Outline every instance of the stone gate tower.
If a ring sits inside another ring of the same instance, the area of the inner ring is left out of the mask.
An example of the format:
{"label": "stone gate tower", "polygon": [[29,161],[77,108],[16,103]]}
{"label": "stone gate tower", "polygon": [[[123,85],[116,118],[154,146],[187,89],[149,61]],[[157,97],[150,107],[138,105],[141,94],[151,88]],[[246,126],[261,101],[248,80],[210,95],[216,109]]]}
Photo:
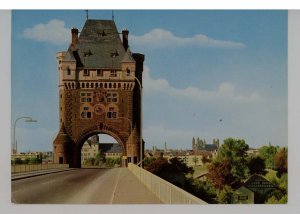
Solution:
{"label": "stone gate tower", "polygon": [[[81,149],[83,144],[90,136],[103,133],[114,137],[120,145],[122,149],[122,164],[124,165],[127,161],[135,163],[140,162],[140,151],[145,146],[140,144],[141,122],[141,102],[142,78],[144,55],[136,53],[131,53],[128,43],[129,30],[125,29],[119,34],[113,20],[95,20],[87,19],[83,28],[80,34],[78,29],[74,28],[71,31],[71,43],[67,51],[58,52],[56,56],[58,62],[59,84],[59,103],[60,129],[53,143],[54,163],[68,163],[72,167],[81,167]],[[120,34],[123,36],[121,41]]]}

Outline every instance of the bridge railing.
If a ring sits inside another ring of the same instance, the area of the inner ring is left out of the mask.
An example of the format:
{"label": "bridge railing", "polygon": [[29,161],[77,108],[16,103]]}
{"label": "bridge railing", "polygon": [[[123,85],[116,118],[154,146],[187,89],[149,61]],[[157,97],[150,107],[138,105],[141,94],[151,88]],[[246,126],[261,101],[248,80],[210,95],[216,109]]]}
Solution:
{"label": "bridge railing", "polygon": [[11,172],[12,174],[26,172],[36,171],[41,170],[56,169],[69,168],[69,164],[60,164],[49,163],[45,164],[21,164],[11,165]]}
{"label": "bridge railing", "polygon": [[136,165],[129,163],[128,168],[145,186],[160,199],[163,203],[170,204],[207,204],[206,202],[185,191],[153,174],[148,171],[141,168]]}

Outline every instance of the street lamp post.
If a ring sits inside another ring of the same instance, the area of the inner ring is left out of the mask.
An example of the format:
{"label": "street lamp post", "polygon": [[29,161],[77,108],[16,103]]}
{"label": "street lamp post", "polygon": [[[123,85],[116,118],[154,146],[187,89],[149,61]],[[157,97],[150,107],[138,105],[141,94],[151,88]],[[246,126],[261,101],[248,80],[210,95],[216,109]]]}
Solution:
{"label": "street lamp post", "polygon": [[135,81],[136,79],[139,85],[140,91],[140,103],[141,107],[140,112],[140,167],[143,168],[143,149],[142,151],[143,143],[143,138],[142,129],[143,131],[142,122],[142,86],[140,80],[135,76],[134,75]]}
{"label": "street lamp post", "polygon": [[17,153],[17,148],[16,133],[16,125],[17,121],[21,120],[22,119],[26,119],[25,122],[37,122],[37,120],[34,120],[30,117],[20,117],[16,119],[14,123],[14,131],[13,146],[13,153]]}

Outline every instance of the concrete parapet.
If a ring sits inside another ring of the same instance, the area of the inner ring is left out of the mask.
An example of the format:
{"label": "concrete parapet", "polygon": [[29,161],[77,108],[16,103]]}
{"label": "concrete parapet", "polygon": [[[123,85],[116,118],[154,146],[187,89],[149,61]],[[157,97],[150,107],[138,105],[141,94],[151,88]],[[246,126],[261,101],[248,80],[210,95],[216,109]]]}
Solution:
{"label": "concrete parapet", "polygon": [[69,164],[22,164],[18,165],[12,165],[11,168],[11,172],[12,174],[25,172],[29,172],[41,170],[54,169],[58,169],[69,168]]}
{"label": "concrete parapet", "polygon": [[141,168],[134,164],[130,163],[128,165],[128,169],[153,193],[164,203],[167,204],[207,204],[206,202],[185,191],[174,185],[147,171]]}

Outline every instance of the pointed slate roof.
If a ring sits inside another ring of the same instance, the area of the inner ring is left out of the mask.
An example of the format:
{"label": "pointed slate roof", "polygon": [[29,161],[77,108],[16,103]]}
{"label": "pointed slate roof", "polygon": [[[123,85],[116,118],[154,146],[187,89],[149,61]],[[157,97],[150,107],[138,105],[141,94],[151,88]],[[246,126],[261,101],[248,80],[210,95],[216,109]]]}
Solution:
{"label": "pointed slate roof", "polygon": [[100,146],[100,150],[104,153],[120,153],[122,152],[121,149],[120,145],[115,143],[101,143]]}
{"label": "pointed slate roof", "polygon": [[132,56],[130,49],[131,48],[128,48],[124,55],[123,60],[122,58],[121,62],[130,62],[135,63],[135,61]]}
{"label": "pointed slate roof", "polygon": [[121,61],[124,57],[125,51],[121,40],[115,24],[113,20],[95,20],[87,19],[85,24],[80,34],[76,47],[73,51],[70,46],[68,52],[70,52],[70,58],[75,57],[77,64],[77,66],[87,68],[110,68],[121,69]]}
{"label": "pointed slate roof", "polygon": [[73,52],[69,50],[66,54],[63,59],[63,61],[76,61],[75,56],[74,58]]}
{"label": "pointed slate roof", "polygon": [[68,143],[72,142],[72,140],[68,134],[67,133],[64,123],[63,122],[60,128],[59,132],[56,137],[55,140],[55,144]]}

